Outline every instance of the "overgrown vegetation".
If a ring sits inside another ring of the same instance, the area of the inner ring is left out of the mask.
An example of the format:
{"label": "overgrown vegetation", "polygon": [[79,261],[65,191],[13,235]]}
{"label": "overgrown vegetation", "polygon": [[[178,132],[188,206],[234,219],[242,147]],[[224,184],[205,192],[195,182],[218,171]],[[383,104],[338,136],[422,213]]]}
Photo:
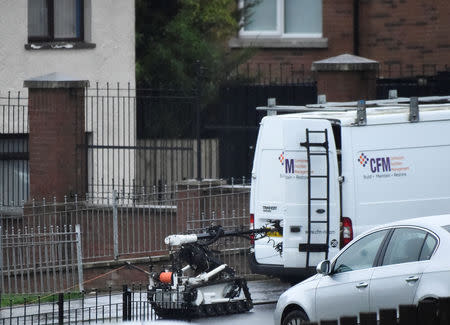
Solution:
{"label": "overgrown vegetation", "polygon": [[242,15],[246,15],[249,8],[239,9],[235,0],[136,0],[136,73],[138,86],[144,88],[169,88],[187,91],[197,88],[199,73],[202,81],[201,85],[203,96],[212,98],[220,85],[231,76],[236,67],[248,59],[252,54],[250,50],[230,51],[227,45],[228,40],[238,32]]}

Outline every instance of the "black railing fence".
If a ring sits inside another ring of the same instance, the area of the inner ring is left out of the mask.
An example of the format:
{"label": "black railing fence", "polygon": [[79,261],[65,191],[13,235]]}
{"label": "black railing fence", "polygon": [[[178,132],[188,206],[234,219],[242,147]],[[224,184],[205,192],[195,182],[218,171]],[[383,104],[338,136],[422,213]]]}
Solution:
{"label": "black railing fence", "polygon": [[[13,306],[13,300],[6,296],[1,297],[2,306],[0,310],[0,324],[65,324],[98,323],[128,321],[145,321],[154,320],[158,318],[149,302],[145,283],[130,286],[124,285],[122,292],[113,291],[109,288],[101,291],[95,290],[89,293],[82,292],[64,293],[56,293],[49,296],[37,296],[25,299],[19,304]],[[305,325],[388,325],[446,325],[450,323],[450,297],[431,300],[425,300],[416,305],[401,305],[396,308],[379,310],[378,313],[361,313],[357,316],[345,316],[337,320],[322,320],[318,322],[304,322]]]}
{"label": "black railing fence", "polygon": [[[84,106],[85,116],[83,130],[85,138],[78,146],[82,163],[80,176],[84,194],[77,190],[80,196],[96,196],[116,190],[132,195],[149,193],[166,185],[171,186],[183,180],[196,178],[213,179],[250,178],[259,124],[264,114],[255,110],[256,106],[267,106],[267,98],[276,98],[279,105],[303,105],[317,102],[317,88],[312,76],[307,75],[305,67],[291,64],[256,64],[242,65],[237,72],[240,78],[221,87],[216,100],[209,104],[203,104],[198,91],[188,93],[171,89],[135,89],[129,84],[96,84],[84,92]],[[2,92],[0,96],[0,206],[14,207],[30,201],[28,99],[21,93]],[[377,99],[387,98],[389,90],[396,89],[400,97],[440,95],[448,95],[450,91],[450,73],[448,67],[428,66],[401,68],[400,74],[395,74],[393,65],[382,65],[377,82]],[[68,169],[68,173],[77,171]]]}
{"label": "black railing fence", "polygon": [[301,83],[264,85],[244,84],[232,84],[221,88],[217,102],[204,108],[202,124],[202,136],[206,138],[214,138],[218,140],[219,154],[219,177],[226,179],[243,176],[250,179],[257,136],[261,119],[265,116],[265,112],[257,111],[256,106],[267,106],[267,98],[276,98],[279,105],[302,105],[315,103],[317,99],[317,88],[314,82]]}
{"label": "black railing fence", "polygon": [[450,66],[447,64],[431,64],[429,63],[412,65],[414,64],[406,64],[399,62],[381,62],[379,67],[378,76],[380,78],[405,79],[404,78],[431,77],[443,72],[450,72]]}
{"label": "black railing fence", "polygon": [[[233,74],[237,79],[245,81],[247,84],[258,85],[275,85],[298,84],[314,82],[317,77],[311,69],[311,65],[295,62],[283,61],[285,62],[267,61],[261,61],[254,60],[239,66]],[[386,62],[380,61],[377,77],[381,79],[387,78],[390,79],[399,79],[435,76],[441,72],[450,72],[450,64],[435,64],[431,63],[417,64],[402,63],[397,61],[391,62]]]}
{"label": "black railing fence", "polygon": [[[121,189],[131,194],[136,194],[135,190],[144,188],[144,192],[150,192],[153,187],[162,184],[172,185],[181,180],[201,177],[214,179],[216,167],[204,169],[211,170],[213,174],[196,175],[199,156],[206,168],[210,164],[217,166],[213,150],[208,148],[215,146],[214,140],[207,142],[197,138],[195,118],[197,106],[197,99],[195,95],[168,89],[132,89],[129,83],[125,88],[119,84],[106,84],[105,88],[97,84],[94,88],[87,88],[85,94],[85,109],[86,119],[85,128],[87,140],[83,146],[87,153],[87,192],[92,195],[117,189]],[[199,145],[203,155],[198,155],[198,141],[202,141]]]}
{"label": "black railing fence", "polygon": [[13,297],[3,295],[1,298],[2,306],[0,309],[0,324],[71,324],[94,323],[116,322],[127,321],[146,321],[156,319],[156,316],[147,298],[146,285],[142,284],[136,284],[138,285],[124,286],[122,292],[113,291],[109,288],[102,290],[95,290],[89,293],[83,292],[74,292],[56,293],[45,296],[32,296],[25,298],[18,304],[13,304]]}
{"label": "black railing fence", "polygon": [[399,97],[430,96],[446,96],[450,94],[450,71],[442,71],[431,75],[416,76],[412,77],[392,78],[383,78],[377,80],[377,99],[383,99],[388,98],[389,90],[396,89]]}
{"label": "black railing fence", "polygon": [[[109,84],[103,86],[96,84],[84,92],[84,123],[77,124],[77,134],[85,134],[85,138],[77,140],[77,154],[82,162],[79,171],[68,169],[66,173],[75,173],[86,193],[77,193],[80,198],[101,196],[115,190],[131,196],[155,192],[155,187],[162,191],[164,186],[171,187],[182,180],[199,178],[206,179],[249,179],[259,123],[263,115],[255,110],[255,106],[266,105],[268,97],[278,97],[280,104],[300,105],[315,102],[316,90],[314,82],[301,84],[261,85],[233,84],[222,88],[216,102],[206,106],[201,104],[198,93],[186,93],[169,89],[133,89],[131,85]],[[27,98],[22,95],[9,93],[0,103],[0,207],[18,207],[30,201],[29,139]]]}

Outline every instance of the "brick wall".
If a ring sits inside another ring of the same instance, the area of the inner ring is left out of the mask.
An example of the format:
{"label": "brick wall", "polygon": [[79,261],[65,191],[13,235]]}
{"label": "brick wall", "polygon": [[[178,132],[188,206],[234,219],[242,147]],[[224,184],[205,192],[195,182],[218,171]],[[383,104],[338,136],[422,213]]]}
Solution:
{"label": "brick wall", "polygon": [[432,74],[434,69],[443,70],[446,64],[450,64],[449,56],[450,52],[450,2],[445,0],[360,0],[361,27],[360,29],[361,39],[360,55],[379,61],[382,67],[380,74],[387,77],[390,67],[392,75],[427,74]]}
{"label": "brick wall", "polygon": [[321,72],[317,82],[318,94],[326,94],[327,101],[350,101],[362,99],[367,100],[376,99],[376,74],[373,70],[369,72],[353,71],[347,72]]}
{"label": "brick wall", "polygon": [[77,145],[84,144],[84,125],[85,121],[84,112],[84,88],[73,89],[29,88],[29,144],[30,190],[30,198],[50,198],[55,197],[59,201],[63,201],[64,195],[79,193],[85,193],[85,154]]}
{"label": "brick wall", "polygon": [[[304,76],[307,79],[312,77],[310,70],[312,62],[345,53],[353,53],[353,1],[347,0],[323,0],[323,36],[328,38],[328,48],[321,49],[299,48],[277,49],[270,48],[258,50],[249,62],[254,75],[255,71],[260,69],[262,74],[266,75],[271,74],[270,78],[272,81],[278,79],[283,79],[280,75],[281,70],[286,74],[292,73],[295,80],[297,77],[301,80]],[[248,69],[247,65],[242,69]],[[287,65],[283,68],[283,64]]]}
{"label": "brick wall", "polygon": [[[359,55],[380,62],[380,76],[391,77],[432,74],[436,71],[445,69],[445,65],[450,63],[449,57],[450,51],[450,2],[446,0],[360,0]],[[310,72],[312,62],[346,53],[354,53],[353,42],[353,0],[323,0],[323,37],[328,38],[328,47],[323,49],[293,48],[285,49],[259,48],[247,65],[243,65],[242,69],[259,70],[261,74],[271,75],[271,80],[280,80],[279,75],[284,68],[284,73],[292,73],[294,78],[313,77]]]}

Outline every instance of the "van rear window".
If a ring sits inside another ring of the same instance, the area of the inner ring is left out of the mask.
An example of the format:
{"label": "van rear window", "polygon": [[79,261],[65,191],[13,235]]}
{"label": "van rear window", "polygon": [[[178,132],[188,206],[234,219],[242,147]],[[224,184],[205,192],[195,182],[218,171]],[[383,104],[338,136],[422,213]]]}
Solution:
{"label": "van rear window", "polygon": [[442,227],[449,232],[450,232],[450,225],[447,225],[445,226]]}

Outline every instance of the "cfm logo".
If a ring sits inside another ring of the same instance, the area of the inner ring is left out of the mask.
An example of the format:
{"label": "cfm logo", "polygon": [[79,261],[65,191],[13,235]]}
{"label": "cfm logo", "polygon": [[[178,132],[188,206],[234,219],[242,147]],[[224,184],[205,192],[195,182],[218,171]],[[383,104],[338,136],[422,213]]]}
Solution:
{"label": "cfm logo", "polygon": [[391,166],[390,157],[384,157],[370,158],[366,155],[363,153],[361,153],[357,160],[362,167],[366,167],[368,164],[372,173],[386,172],[390,172],[391,170]]}

